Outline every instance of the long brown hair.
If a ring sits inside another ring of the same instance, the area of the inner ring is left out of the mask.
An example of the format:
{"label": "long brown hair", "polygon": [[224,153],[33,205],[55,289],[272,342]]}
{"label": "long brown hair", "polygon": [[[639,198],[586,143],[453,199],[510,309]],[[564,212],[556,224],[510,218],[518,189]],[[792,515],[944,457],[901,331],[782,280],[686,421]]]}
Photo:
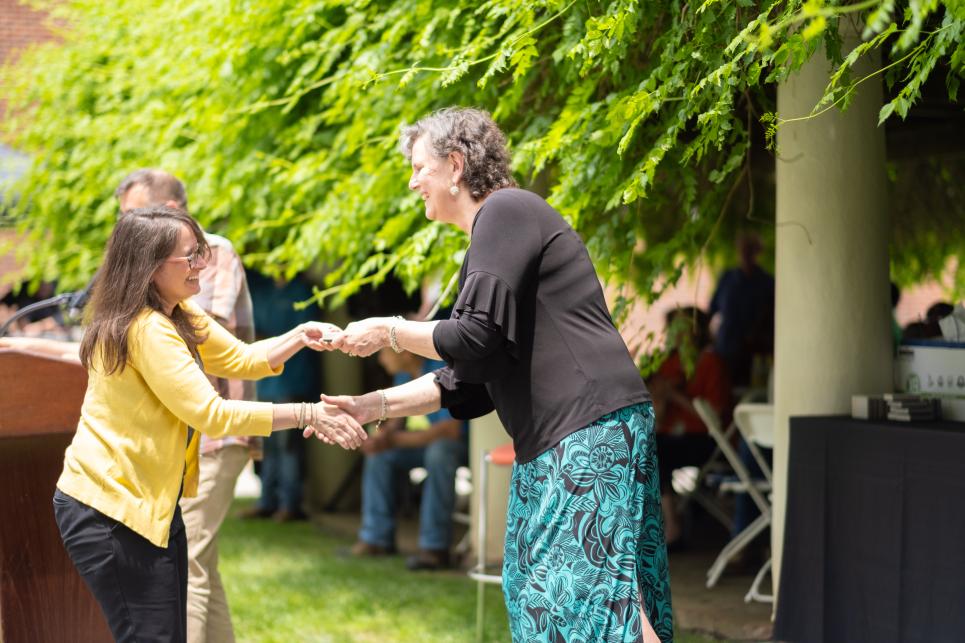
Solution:
{"label": "long brown hair", "polygon": [[[87,328],[80,347],[81,363],[90,369],[95,351],[99,351],[99,361],[107,374],[123,371],[127,363],[129,350],[128,335],[131,325],[146,306],[165,315],[160,295],[152,280],[156,271],[176,248],[182,223],[192,230],[202,253],[209,251],[202,230],[196,221],[184,211],[166,206],[132,209],[119,219],[108,242],[104,260],[95,282],[91,302],[87,309]],[[197,355],[197,345],[206,339],[200,321],[176,304],[170,317],[179,335],[183,338],[192,354]]]}

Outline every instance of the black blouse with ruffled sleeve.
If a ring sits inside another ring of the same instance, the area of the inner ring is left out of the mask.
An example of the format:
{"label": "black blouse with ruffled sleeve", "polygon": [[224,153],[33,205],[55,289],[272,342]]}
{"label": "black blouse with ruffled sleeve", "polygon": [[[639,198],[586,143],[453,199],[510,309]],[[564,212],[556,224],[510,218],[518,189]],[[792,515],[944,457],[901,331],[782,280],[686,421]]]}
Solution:
{"label": "black blouse with ruffled sleeve", "polygon": [[538,195],[523,190],[506,188],[489,195],[474,219],[470,244],[460,272],[460,291],[450,319],[437,324],[433,334],[434,347],[448,365],[434,376],[441,389],[442,403],[458,420],[478,417],[494,409],[513,439],[518,462],[528,462],[575,431],[606,414],[629,405],[651,399],[606,306],[602,289],[583,242],[565,220]]}

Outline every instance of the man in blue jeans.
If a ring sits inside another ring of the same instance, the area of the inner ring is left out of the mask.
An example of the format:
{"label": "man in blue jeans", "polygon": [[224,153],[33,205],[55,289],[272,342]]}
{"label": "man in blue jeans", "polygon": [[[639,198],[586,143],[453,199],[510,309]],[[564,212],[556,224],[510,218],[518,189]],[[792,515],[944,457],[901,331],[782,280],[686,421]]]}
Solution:
{"label": "man in blue jeans", "polygon": [[[404,418],[386,422],[381,430],[364,442],[362,448],[366,455],[362,486],[362,523],[359,533],[359,541],[351,548],[355,556],[378,556],[395,552],[396,481],[399,472],[406,472],[417,467],[425,467],[428,475],[424,484],[420,512],[419,553],[406,561],[409,570],[427,570],[449,568],[452,531],[452,517],[455,501],[455,479],[457,467],[467,462],[468,440],[466,423],[453,419],[445,408],[427,416],[427,427],[410,426],[411,430],[405,430]],[[395,386],[442,367],[442,362],[428,360],[408,352],[398,353],[383,348],[378,355],[379,362],[393,377]]]}

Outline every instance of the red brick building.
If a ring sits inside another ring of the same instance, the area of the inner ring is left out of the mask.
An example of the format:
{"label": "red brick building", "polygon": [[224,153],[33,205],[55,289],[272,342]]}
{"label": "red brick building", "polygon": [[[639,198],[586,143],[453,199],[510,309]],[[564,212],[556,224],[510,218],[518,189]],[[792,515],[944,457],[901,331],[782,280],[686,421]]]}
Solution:
{"label": "red brick building", "polygon": [[[0,65],[15,59],[18,53],[30,45],[36,43],[50,40],[53,36],[45,25],[47,15],[23,5],[17,0],[0,0]],[[5,93],[0,85],[0,98]]]}
{"label": "red brick building", "polygon": [[[52,39],[53,35],[45,26],[47,15],[23,5],[17,0],[0,0],[0,65],[13,61],[19,53],[30,45]],[[0,255],[0,295],[6,294],[10,287],[4,277],[17,268],[11,256]],[[0,229],[0,245],[13,235],[13,231]],[[4,107],[3,97],[6,93],[0,83],[0,118],[2,118]]]}
{"label": "red brick building", "polygon": [[52,36],[44,24],[47,15],[23,5],[17,0],[0,0],[0,61],[5,61],[12,55],[33,43],[49,40]]}

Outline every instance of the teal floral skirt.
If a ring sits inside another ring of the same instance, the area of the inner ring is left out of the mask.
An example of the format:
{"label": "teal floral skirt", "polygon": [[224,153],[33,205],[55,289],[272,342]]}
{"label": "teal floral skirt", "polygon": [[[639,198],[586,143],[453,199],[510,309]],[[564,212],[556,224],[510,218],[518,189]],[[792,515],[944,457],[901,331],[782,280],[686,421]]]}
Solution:
{"label": "teal floral skirt", "polygon": [[575,432],[532,461],[513,466],[508,512],[503,573],[503,588],[514,642],[633,642],[642,641],[641,604],[662,643],[672,642],[673,632],[668,562],[663,533],[652,404],[646,403],[620,409]]}

